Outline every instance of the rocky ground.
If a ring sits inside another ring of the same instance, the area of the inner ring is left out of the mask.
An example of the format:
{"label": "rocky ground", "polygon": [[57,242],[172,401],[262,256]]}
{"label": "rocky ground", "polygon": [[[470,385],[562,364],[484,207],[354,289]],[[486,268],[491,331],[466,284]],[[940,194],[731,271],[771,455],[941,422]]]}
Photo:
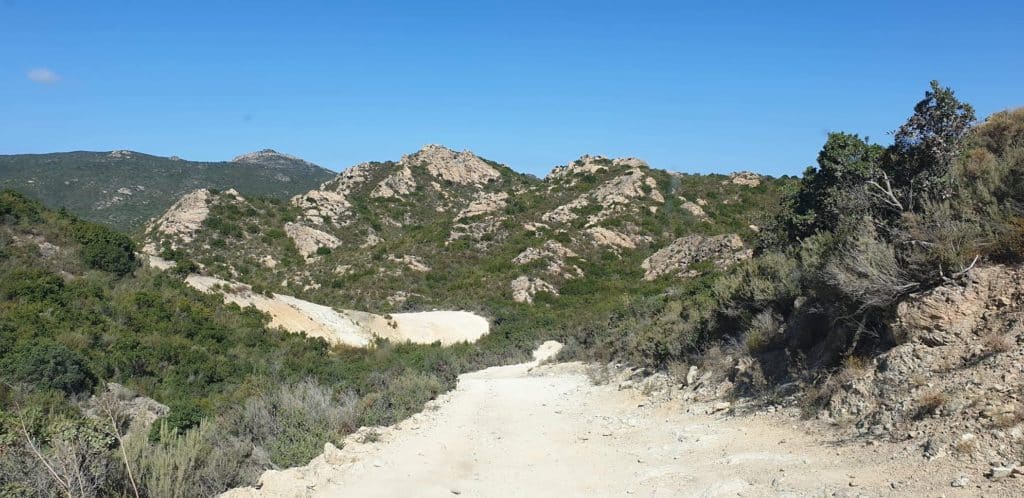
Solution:
{"label": "rocky ground", "polygon": [[[663,374],[642,378],[639,373],[615,368],[596,369],[577,363],[540,365],[532,363],[492,368],[460,377],[458,389],[429,404],[425,411],[393,427],[363,429],[349,437],[341,450],[331,445],[307,467],[265,473],[257,487],[229,491],[225,496],[642,496],[1016,496],[1021,492],[1019,479],[986,479],[973,467],[951,458],[932,459],[906,454],[898,443],[845,439],[825,422],[799,419],[799,409],[699,401],[693,388],[679,388]],[[689,375],[696,382],[699,372]]]}

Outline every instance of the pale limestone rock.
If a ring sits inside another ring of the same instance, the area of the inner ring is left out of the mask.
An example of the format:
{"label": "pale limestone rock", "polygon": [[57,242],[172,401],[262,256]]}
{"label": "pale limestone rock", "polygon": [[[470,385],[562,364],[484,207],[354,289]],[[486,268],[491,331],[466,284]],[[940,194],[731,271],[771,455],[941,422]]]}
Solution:
{"label": "pale limestone rock", "polygon": [[[607,171],[610,166],[624,166],[635,169],[648,167],[647,163],[637,158],[623,158],[609,159],[603,156],[584,155],[578,159],[566,165],[554,168],[546,177],[547,180],[562,178],[567,178],[575,175],[586,174],[594,174]],[[575,184],[574,180],[571,184]]]}
{"label": "pale limestone rock", "polygon": [[707,220],[709,219],[707,215],[700,205],[696,203],[690,201],[686,201],[680,206],[684,209],[689,212],[695,217],[701,220]]}
{"label": "pale limestone rock", "polygon": [[401,165],[399,169],[381,181],[371,193],[371,197],[378,198],[388,198],[397,197],[412,193],[416,190],[417,185],[413,176],[412,172],[407,165]]}
{"label": "pale limestone rock", "polygon": [[139,395],[134,391],[116,383],[110,382],[107,386],[107,391],[99,395],[93,395],[83,405],[83,412],[88,416],[101,421],[106,425],[109,416],[106,410],[110,408],[126,418],[128,423],[127,437],[145,437],[153,423],[160,418],[166,416],[170,411],[169,407],[147,397]]}
{"label": "pale limestone rock", "polygon": [[507,204],[508,194],[504,192],[486,193],[472,202],[455,217],[456,221],[467,218],[491,213],[505,208]]}
{"label": "pale limestone rock", "polygon": [[207,189],[199,189],[186,194],[176,202],[159,218],[150,224],[149,230],[173,240],[178,239],[186,243],[194,240],[196,234],[202,227],[209,214],[209,209],[208,205],[213,196]]}
{"label": "pale limestone rock", "polygon": [[601,157],[585,156],[569,165],[556,168],[549,174],[547,180],[559,179],[571,187],[579,182],[578,173],[595,173],[612,166],[628,166],[628,170],[602,183],[591,191],[583,194],[566,204],[558,207],[542,216],[543,221],[551,223],[568,223],[578,218],[576,211],[595,203],[601,206],[601,211],[588,217],[586,226],[593,226],[613,215],[635,209],[637,200],[646,198],[658,204],[664,203],[664,197],[657,187],[657,181],[645,173],[646,164],[636,159],[621,159],[611,160]]}
{"label": "pale limestone rock", "polygon": [[468,151],[456,152],[439,145],[426,145],[418,152],[403,157],[398,164],[409,166],[424,165],[430,174],[439,179],[462,185],[482,185],[501,176],[500,172],[477,156]]}
{"label": "pale limestone rock", "polygon": [[428,272],[432,269],[424,263],[421,259],[415,256],[408,255],[404,255],[400,257],[397,257],[393,255],[388,255],[388,260],[392,262],[399,263],[414,271],[421,272]]}
{"label": "pale limestone rock", "polygon": [[694,276],[698,273],[688,269],[691,264],[704,261],[711,261],[720,269],[742,260],[749,259],[752,255],[752,250],[745,248],[741,238],[735,234],[726,234],[709,237],[698,235],[691,235],[677,239],[667,246],[643,261],[642,267],[645,271],[644,280],[654,280],[664,275],[677,274],[687,277]]}
{"label": "pale limestone rock", "polygon": [[487,245],[482,242],[485,236],[499,233],[501,225],[502,218],[490,217],[474,223],[457,223],[453,225],[446,243],[465,238],[479,242],[478,247]]}
{"label": "pale limestone rock", "polygon": [[599,246],[605,246],[626,249],[636,249],[639,244],[649,241],[649,237],[643,236],[631,236],[612,230],[602,227],[592,227],[585,230],[593,242]]}
{"label": "pale limestone rock", "polygon": [[756,187],[760,185],[762,178],[759,174],[747,171],[731,173],[729,181],[734,184],[751,187]]}
{"label": "pale limestone rock", "polygon": [[319,224],[327,220],[339,221],[349,212],[351,205],[343,194],[328,190],[313,190],[303,195],[293,197],[291,202],[303,210],[304,220]]}
{"label": "pale limestone rock", "polygon": [[517,302],[533,304],[534,296],[539,292],[547,292],[558,296],[557,290],[550,284],[541,279],[524,276],[520,276],[513,281],[511,285],[513,300]]}
{"label": "pale limestone rock", "polygon": [[383,242],[383,239],[377,235],[376,231],[371,228],[368,232],[365,242],[359,247],[366,248],[373,247]]}
{"label": "pale limestone rock", "polygon": [[547,240],[541,248],[528,248],[515,257],[512,262],[518,265],[524,265],[535,261],[544,259],[548,261],[548,265],[545,269],[546,272],[554,276],[569,278],[575,278],[582,277],[584,273],[578,266],[566,264],[565,258],[570,257],[578,257],[575,252],[556,241],[552,240]]}
{"label": "pale limestone rock", "polygon": [[546,257],[566,258],[567,257],[577,257],[576,253],[555,240],[547,240],[541,248],[528,248],[522,252],[513,259],[513,263],[521,265]]}
{"label": "pale limestone rock", "polygon": [[363,163],[344,170],[333,179],[325,183],[318,189],[296,196],[291,199],[292,204],[302,209],[306,220],[318,224],[326,220],[332,220],[344,224],[348,222],[344,215],[350,214],[351,204],[346,198],[357,188],[367,182],[373,169],[377,166],[372,163]]}
{"label": "pale limestone rock", "polygon": [[1021,273],[1002,266],[973,268],[966,277],[966,286],[940,286],[899,303],[892,329],[898,342],[922,338],[931,343],[957,336],[966,338],[986,320],[985,314],[987,310],[1014,304],[1024,296],[1024,285],[1020,285]]}
{"label": "pale limestone rock", "polygon": [[327,247],[333,249],[341,245],[341,241],[332,235],[310,227],[301,224],[288,222],[284,228],[286,233],[294,242],[298,250],[302,256],[307,257],[314,255],[319,247]]}

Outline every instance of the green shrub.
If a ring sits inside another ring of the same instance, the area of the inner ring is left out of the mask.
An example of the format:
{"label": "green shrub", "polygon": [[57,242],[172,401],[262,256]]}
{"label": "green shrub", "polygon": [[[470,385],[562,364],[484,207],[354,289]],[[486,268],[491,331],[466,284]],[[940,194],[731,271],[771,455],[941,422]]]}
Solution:
{"label": "green shrub", "polygon": [[0,376],[9,382],[30,384],[38,388],[59,390],[68,394],[85,393],[91,390],[98,380],[80,356],[67,348],[53,341],[44,339],[18,345],[0,361]]}
{"label": "green shrub", "polygon": [[81,221],[76,221],[71,224],[70,229],[73,238],[81,245],[80,256],[85,264],[91,268],[106,271],[120,276],[131,272],[137,267],[134,244],[127,235],[116,232],[100,225]]}

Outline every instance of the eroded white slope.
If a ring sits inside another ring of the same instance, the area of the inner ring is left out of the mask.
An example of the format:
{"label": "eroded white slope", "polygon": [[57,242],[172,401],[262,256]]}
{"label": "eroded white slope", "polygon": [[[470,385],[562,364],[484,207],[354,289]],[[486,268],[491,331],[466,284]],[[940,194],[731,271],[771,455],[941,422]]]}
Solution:
{"label": "eroded white slope", "polygon": [[243,307],[251,306],[272,316],[271,325],[293,332],[306,334],[311,337],[321,337],[329,343],[361,347],[366,346],[377,337],[386,338],[394,342],[410,342],[427,344],[437,342],[447,345],[465,341],[473,342],[489,332],[489,322],[483,317],[464,311],[437,311],[414,313],[400,313],[384,316],[353,310],[340,310],[281,294],[267,296],[253,292],[250,286],[213,277],[192,274],[185,281],[194,288],[203,292],[221,294],[225,300]]}

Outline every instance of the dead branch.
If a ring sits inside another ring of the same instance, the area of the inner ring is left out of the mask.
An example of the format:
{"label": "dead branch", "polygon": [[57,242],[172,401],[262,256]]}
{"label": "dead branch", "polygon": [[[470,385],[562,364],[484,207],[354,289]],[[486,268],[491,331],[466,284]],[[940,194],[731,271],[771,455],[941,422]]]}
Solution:
{"label": "dead branch", "polygon": [[69,482],[65,482],[42,454],[35,444],[31,436],[28,431],[20,412],[18,418],[21,431],[31,452],[36,459],[40,461],[53,478],[60,486],[66,496],[72,497],[71,487]]}
{"label": "dead branch", "polygon": [[119,429],[118,424],[111,407],[112,400],[107,399],[100,402],[100,406],[107,416],[111,423],[113,430],[112,435],[117,439],[122,459],[127,472],[127,475],[133,491],[135,498],[139,498],[140,496],[132,470],[126,450],[123,437]]}
{"label": "dead branch", "polygon": [[880,199],[891,207],[896,209],[901,212],[906,211],[903,205],[896,196],[892,187],[891,182],[888,176],[884,171],[882,174],[885,185],[884,187],[874,180],[868,180],[867,184],[876,188],[873,192],[876,197]]}

